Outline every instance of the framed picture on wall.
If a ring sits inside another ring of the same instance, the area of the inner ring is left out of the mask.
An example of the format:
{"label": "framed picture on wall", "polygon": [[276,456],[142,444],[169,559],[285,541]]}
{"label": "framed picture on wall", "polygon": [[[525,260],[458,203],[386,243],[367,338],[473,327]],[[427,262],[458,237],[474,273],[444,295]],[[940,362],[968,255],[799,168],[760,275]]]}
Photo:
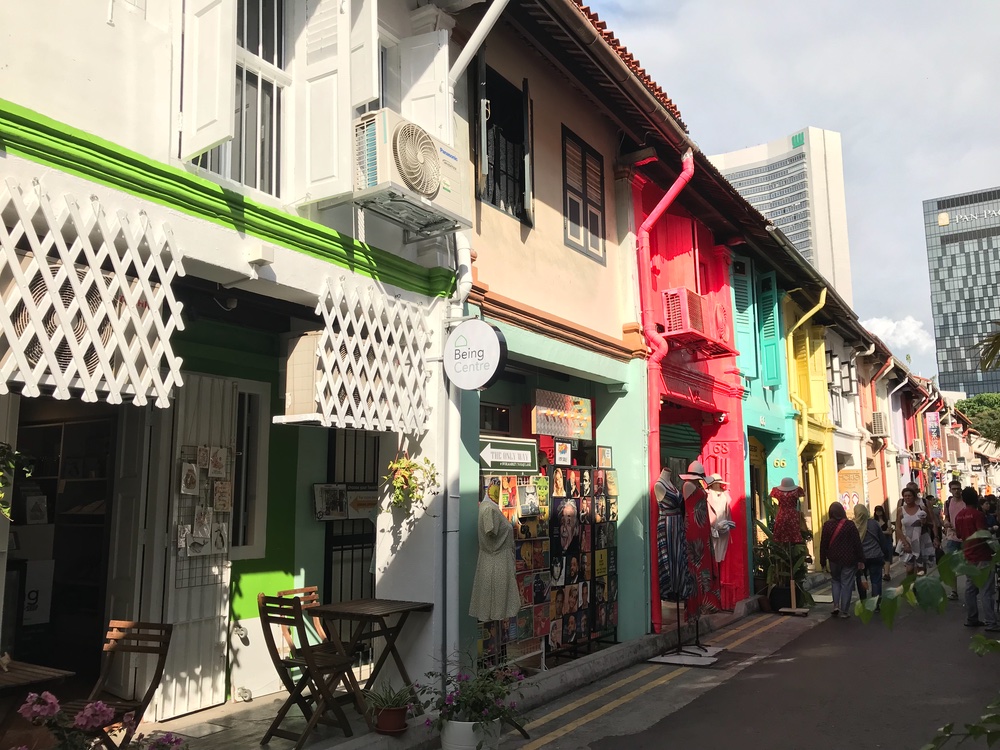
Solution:
{"label": "framed picture on wall", "polygon": [[347,485],[333,484],[313,484],[315,520],[319,521],[340,520],[348,518]]}
{"label": "framed picture on wall", "polygon": [[613,468],[612,453],[612,448],[609,446],[598,446],[598,468]]}
{"label": "framed picture on wall", "polygon": [[555,464],[558,466],[567,466],[571,465],[571,442],[565,441],[555,440]]}

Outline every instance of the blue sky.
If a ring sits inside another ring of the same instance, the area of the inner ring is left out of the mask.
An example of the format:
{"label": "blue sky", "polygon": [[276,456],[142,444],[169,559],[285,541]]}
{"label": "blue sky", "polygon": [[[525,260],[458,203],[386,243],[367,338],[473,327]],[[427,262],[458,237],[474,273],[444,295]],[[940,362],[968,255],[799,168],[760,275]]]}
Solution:
{"label": "blue sky", "polygon": [[1000,75],[1000,3],[960,0],[946,3],[915,0],[793,2],[781,0],[592,0],[590,4],[677,104],[693,138],[706,154],[718,153],[766,142],[809,125],[842,132],[855,307],[862,319],[902,357],[911,355],[915,371],[926,376],[936,374],[921,203],[925,199],[1000,185],[1000,99],[997,82]]}

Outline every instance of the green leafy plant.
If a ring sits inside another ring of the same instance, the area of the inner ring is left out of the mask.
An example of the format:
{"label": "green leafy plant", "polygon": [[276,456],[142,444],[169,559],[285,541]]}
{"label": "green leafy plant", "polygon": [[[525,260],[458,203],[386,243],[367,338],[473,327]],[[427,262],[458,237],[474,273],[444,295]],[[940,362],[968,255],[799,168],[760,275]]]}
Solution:
{"label": "green leafy plant", "polygon": [[427,496],[440,490],[438,470],[427,457],[420,460],[411,458],[405,451],[388,464],[388,473],[383,478],[383,486],[389,486],[391,490],[389,500],[391,507],[409,511],[414,504],[422,503]]}
{"label": "green leafy plant", "polygon": [[410,686],[406,686],[397,689],[388,681],[377,687],[364,691],[365,701],[372,712],[377,712],[384,709],[399,708],[411,708],[413,697]]}
{"label": "green leafy plant", "polygon": [[[804,543],[791,545],[774,541],[774,523],[777,513],[776,505],[772,502],[766,502],[763,507],[765,520],[756,519],[755,524],[764,536],[754,547],[755,577],[765,580],[769,592],[776,587],[788,586],[793,577],[797,588],[797,602],[806,605],[811,605],[814,601],[804,587],[807,571],[808,550]],[[809,530],[801,533],[805,542],[813,537]]]}
{"label": "green leafy plant", "polygon": [[524,674],[515,666],[502,663],[495,666],[480,668],[471,672],[461,671],[456,674],[433,672],[426,673],[430,684],[417,683],[415,687],[425,709],[436,712],[436,716],[426,718],[426,726],[441,729],[446,721],[463,721],[472,722],[478,727],[500,720],[518,727],[517,719],[520,715],[516,699]]}
{"label": "green leafy plant", "polygon": [[0,441],[0,511],[9,521],[11,517],[11,501],[7,494],[15,476],[20,473],[25,477],[30,477],[32,470],[32,459],[15,449],[8,443]]}

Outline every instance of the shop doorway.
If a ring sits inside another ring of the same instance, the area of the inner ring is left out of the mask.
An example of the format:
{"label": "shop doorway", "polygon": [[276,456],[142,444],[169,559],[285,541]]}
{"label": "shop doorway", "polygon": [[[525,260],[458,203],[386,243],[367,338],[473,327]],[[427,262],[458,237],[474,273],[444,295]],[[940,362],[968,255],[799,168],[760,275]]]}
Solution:
{"label": "shop doorway", "polygon": [[688,464],[697,460],[702,450],[702,442],[700,434],[688,423],[660,424],[660,445],[661,463],[671,469],[675,477],[687,471]]}
{"label": "shop doorway", "polygon": [[[751,436],[748,439],[749,453],[749,484],[748,493],[752,503],[754,520],[764,522],[766,518],[765,501],[769,492],[765,485],[767,476],[766,465],[766,449],[763,443],[755,437]],[[760,543],[766,538],[763,532],[755,525],[754,533],[756,541]],[[771,502],[768,498],[766,502]]]}

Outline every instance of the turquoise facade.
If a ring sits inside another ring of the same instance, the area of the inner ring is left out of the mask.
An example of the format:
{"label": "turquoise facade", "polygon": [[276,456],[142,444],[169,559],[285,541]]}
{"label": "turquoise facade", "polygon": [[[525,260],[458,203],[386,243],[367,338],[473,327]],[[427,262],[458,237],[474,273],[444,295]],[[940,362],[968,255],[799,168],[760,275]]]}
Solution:
{"label": "turquoise facade", "polygon": [[461,505],[459,541],[459,590],[460,640],[463,648],[476,641],[477,623],[468,613],[478,552],[477,528],[480,473],[479,456],[479,420],[481,403],[510,405],[512,409],[512,437],[528,437],[531,429],[528,414],[536,388],[592,399],[596,444],[611,447],[619,481],[618,559],[619,607],[618,639],[625,642],[649,632],[648,493],[644,478],[649,474],[646,464],[646,371],[644,359],[621,362],[521,328],[485,318],[502,331],[507,341],[510,364],[535,365],[568,377],[526,375],[521,383],[503,379],[483,392],[463,391],[461,406],[462,419],[460,472]]}

